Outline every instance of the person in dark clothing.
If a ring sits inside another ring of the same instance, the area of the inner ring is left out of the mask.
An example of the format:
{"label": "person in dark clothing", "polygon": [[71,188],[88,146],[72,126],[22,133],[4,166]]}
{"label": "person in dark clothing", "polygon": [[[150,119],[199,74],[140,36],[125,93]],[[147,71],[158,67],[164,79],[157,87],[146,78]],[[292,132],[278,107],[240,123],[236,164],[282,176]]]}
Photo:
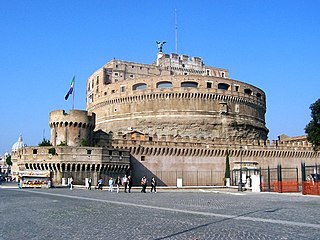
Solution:
{"label": "person in dark clothing", "polygon": [[157,192],[156,189],[156,185],[157,185],[155,177],[152,177],[151,182],[151,191],[152,193],[154,189],[155,194]]}
{"label": "person in dark clothing", "polygon": [[90,177],[88,180],[88,189],[91,190],[92,180]]}
{"label": "person in dark clothing", "polygon": [[122,184],[121,178],[122,177],[118,176],[115,182],[115,183],[117,187],[117,193],[119,193],[120,189],[120,187]]}
{"label": "person in dark clothing", "polygon": [[141,180],[141,184],[142,188],[141,192],[146,193],[147,181],[147,180],[146,176],[143,176]]}
{"label": "person in dark clothing", "polygon": [[132,176],[128,176],[128,192],[131,193],[131,189],[133,185],[133,181],[131,177]]}

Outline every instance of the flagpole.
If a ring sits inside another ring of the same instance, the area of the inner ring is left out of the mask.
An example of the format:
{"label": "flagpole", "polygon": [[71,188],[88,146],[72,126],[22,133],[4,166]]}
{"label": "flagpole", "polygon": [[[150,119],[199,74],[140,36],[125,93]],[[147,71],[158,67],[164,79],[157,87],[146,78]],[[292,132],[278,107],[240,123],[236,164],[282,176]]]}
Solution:
{"label": "flagpole", "polygon": [[75,78],[74,81],[73,94],[72,93],[73,97],[72,108],[73,111],[74,109],[74,102],[75,88]]}

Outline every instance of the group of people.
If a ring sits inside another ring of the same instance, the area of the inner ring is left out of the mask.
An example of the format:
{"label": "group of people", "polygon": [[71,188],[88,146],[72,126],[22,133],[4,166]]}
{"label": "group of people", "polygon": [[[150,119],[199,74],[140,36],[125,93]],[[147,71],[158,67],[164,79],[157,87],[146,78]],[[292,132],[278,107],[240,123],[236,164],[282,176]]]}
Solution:
{"label": "group of people", "polygon": [[[147,176],[143,176],[141,179],[141,187],[142,187],[141,191],[142,193],[146,193],[147,183],[148,185],[148,181],[146,177]],[[155,193],[157,192],[156,187],[157,185],[155,177],[152,177],[151,180],[151,188],[150,192],[154,192]]]}
{"label": "group of people", "polygon": [[111,177],[110,177],[108,182],[109,186],[109,189],[107,189],[111,192],[113,192],[114,185],[116,186],[116,190],[118,194],[120,192],[120,188],[123,184],[124,188],[124,192],[128,192],[131,193],[131,189],[133,185],[133,181],[131,177],[131,176],[124,175],[124,176],[122,179],[119,175],[115,180]]}
{"label": "group of people", "polygon": [[[118,194],[120,192],[120,188],[123,184],[124,188],[124,192],[127,193],[125,192],[131,193],[131,190],[133,185],[133,181],[131,177],[131,176],[124,175],[121,179],[120,174],[115,180],[111,177],[109,178],[108,183],[109,188],[108,189],[109,192],[113,192],[115,187]],[[141,187],[142,187],[141,191],[142,193],[146,193],[146,191],[148,183],[146,176],[141,177]],[[154,192],[155,193],[157,192],[156,188],[157,184],[155,177],[152,177],[150,183],[151,188],[150,192]],[[101,190],[103,189],[104,182],[102,178],[100,178],[97,183],[96,189]],[[92,179],[88,177],[87,184],[87,189],[91,190],[92,183]],[[74,188],[73,187],[73,180],[71,176],[70,183],[70,189]]]}

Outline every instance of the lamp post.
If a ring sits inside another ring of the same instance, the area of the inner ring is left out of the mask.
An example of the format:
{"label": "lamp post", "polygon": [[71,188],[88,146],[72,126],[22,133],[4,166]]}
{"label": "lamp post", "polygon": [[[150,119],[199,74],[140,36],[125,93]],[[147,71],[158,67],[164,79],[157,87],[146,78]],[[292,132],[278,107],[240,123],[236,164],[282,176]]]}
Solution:
{"label": "lamp post", "polygon": [[242,184],[242,147],[240,144],[240,179],[238,188],[239,189],[237,190],[242,192],[243,191]]}

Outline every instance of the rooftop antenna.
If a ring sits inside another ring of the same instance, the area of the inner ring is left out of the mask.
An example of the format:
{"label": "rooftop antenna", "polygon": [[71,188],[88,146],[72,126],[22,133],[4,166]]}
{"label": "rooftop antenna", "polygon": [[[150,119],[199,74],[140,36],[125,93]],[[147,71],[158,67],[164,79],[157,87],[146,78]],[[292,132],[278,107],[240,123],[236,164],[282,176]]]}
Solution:
{"label": "rooftop antenna", "polygon": [[178,53],[178,29],[177,16],[177,12],[175,8],[175,51],[177,55]]}

